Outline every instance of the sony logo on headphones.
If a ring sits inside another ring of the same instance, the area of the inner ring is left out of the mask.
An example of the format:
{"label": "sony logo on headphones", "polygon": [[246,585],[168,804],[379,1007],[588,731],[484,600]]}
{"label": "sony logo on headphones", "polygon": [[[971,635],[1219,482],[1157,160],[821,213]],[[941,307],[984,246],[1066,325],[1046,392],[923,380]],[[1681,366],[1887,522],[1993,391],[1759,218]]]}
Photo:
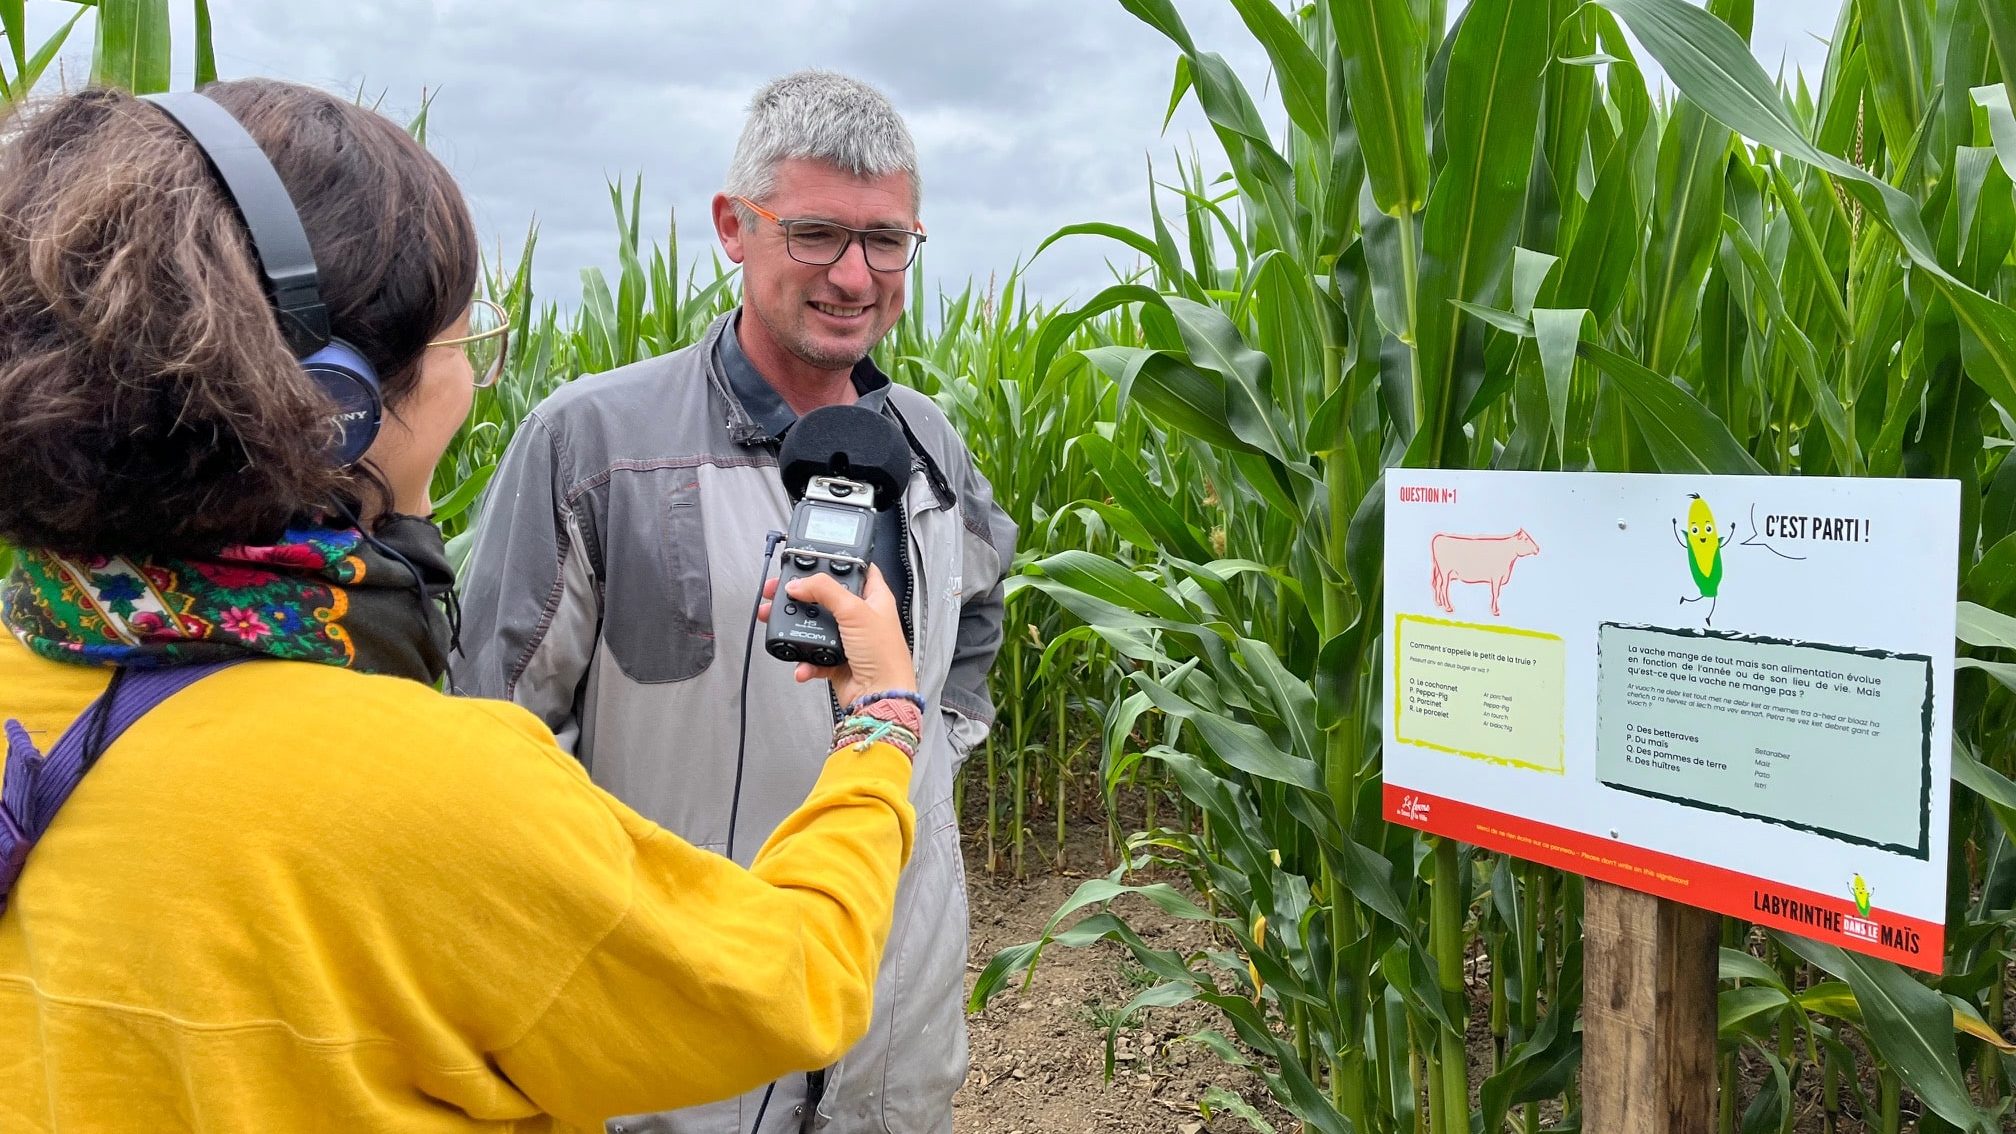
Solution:
{"label": "sony logo on headphones", "polygon": [[366,410],[340,412],[331,418],[340,425],[364,419],[369,416]]}

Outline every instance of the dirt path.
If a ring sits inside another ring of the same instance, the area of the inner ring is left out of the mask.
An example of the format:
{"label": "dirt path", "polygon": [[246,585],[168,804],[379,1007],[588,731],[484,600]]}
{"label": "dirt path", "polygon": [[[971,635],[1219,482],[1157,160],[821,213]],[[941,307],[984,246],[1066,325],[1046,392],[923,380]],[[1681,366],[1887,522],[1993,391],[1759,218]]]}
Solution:
{"label": "dirt path", "polygon": [[[1026,994],[1015,987],[1001,993],[983,1014],[969,1017],[972,1069],[954,1104],[959,1134],[1087,1134],[1122,1131],[1191,1134],[1253,1130],[1244,1119],[1222,1112],[1207,1122],[1197,1105],[1214,1087],[1237,1093],[1278,1123],[1281,1117],[1259,1080],[1176,1038],[1218,1024],[1212,1011],[1194,1006],[1152,1009],[1119,1034],[1112,1082],[1104,1074],[1107,1023],[1134,995],[1155,982],[1119,946],[1105,943],[1086,950],[1048,950]],[[1099,843],[1095,833],[1073,843],[1068,861],[1090,865],[1091,871],[1059,876],[1047,866],[1032,863],[1027,881],[1018,884],[1005,874],[988,877],[981,850],[969,843],[968,860],[972,937],[967,988],[998,949],[1038,938],[1049,918],[1088,875],[1098,876]],[[1207,938],[1193,926],[1158,922],[1138,927],[1149,942],[1161,947],[1202,948]]]}

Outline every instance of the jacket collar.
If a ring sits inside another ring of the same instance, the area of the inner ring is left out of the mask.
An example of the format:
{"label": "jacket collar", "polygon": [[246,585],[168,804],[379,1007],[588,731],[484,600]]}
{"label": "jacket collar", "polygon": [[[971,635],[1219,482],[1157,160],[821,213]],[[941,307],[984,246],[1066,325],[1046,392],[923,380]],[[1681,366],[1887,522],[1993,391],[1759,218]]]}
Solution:
{"label": "jacket collar", "polygon": [[[776,444],[800,418],[742,350],[737,329],[742,309],[738,308],[719,319],[709,332],[709,371],[728,408],[728,429],[733,440],[740,444]],[[852,375],[857,405],[878,413],[885,413],[891,381],[868,357],[855,364]]]}

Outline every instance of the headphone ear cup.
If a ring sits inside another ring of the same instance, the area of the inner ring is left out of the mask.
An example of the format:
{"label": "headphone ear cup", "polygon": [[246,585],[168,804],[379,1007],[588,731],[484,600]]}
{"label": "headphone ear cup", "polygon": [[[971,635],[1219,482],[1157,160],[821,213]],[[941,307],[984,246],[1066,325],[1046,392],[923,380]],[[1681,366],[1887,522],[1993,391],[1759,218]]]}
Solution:
{"label": "headphone ear cup", "polygon": [[301,360],[300,364],[307,375],[334,405],[333,420],[339,435],[329,454],[330,463],[347,469],[358,463],[376,438],[382,423],[383,405],[379,380],[374,368],[355,348],[339,340],[331,340],[328,344]]}

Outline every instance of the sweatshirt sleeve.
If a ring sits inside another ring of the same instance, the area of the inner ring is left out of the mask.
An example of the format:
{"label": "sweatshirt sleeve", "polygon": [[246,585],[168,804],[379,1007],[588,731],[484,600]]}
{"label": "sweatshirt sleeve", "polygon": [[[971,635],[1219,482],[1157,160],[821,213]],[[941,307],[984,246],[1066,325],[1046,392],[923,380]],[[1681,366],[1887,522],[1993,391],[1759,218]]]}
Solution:
{"label": "sweatshirt sleeve", "polygon": [[608,798],[632,850],[628,907],[589,949],[523,1033],[493,1053],[496,1064],[531,1101],[566,1123],[597,1130],[609,1116],[684,1107],[733,1096],[786,1074],[829,1065],[866,1033],[875,980],[890,926],[898,877],[912,850],[915,817],[907,798],[911,765],[898,749],[879,744],[833,753],[807,801],[778,827],[747,870],[679,839]]}
{"label": "sweatshirt sleeve", "polygon": [[535,410],[513,437],[487,490],[466,564],[462,570],[460,656],[454,669],[460,695],[516,701],[541,719],[555,735],[562,747],[579,755],[580,722],[575,717],[575,701],[593,655],[601,613],[597,587],[577,515],[568,501],[565,460],[558,435]]}

